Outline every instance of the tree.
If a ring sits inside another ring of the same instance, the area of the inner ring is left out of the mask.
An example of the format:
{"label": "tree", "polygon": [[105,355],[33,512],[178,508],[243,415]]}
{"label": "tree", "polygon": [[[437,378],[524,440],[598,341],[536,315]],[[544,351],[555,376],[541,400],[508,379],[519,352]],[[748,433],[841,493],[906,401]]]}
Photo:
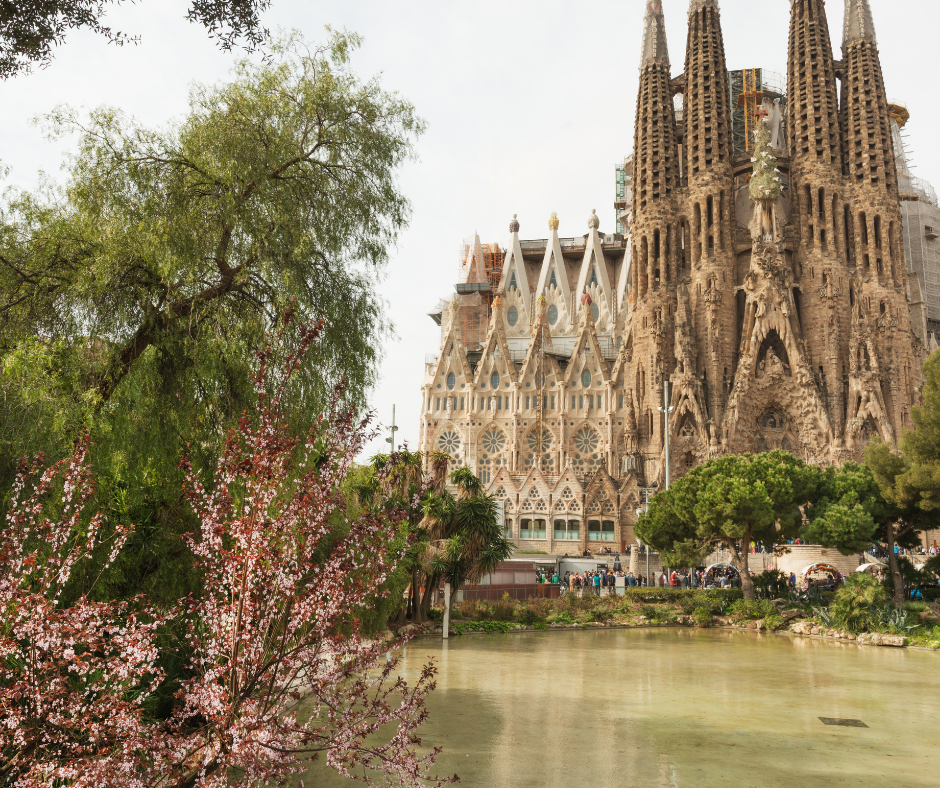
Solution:
{"label": "tree", "polygon": [[452,472],[451,480],[458,490],[456,505],[448,508],[452,518],[443,529],[445,537],[435,544],[436,553],[432,561],[427,586],[436,588],[442,578],[451,583],[451,594],[455,593],[463,584],[478,582],[487,574],[493,572],[499,563],[511,557],[514,547],[505,537],[503,524],[497,520],[495,499],[484,494],[482,482],[468,468],[459,468]]}
{"label": "tree", "polygon": [[397,556],[388,549],[407,522],[406,512],[385,504],[362,508],[349,519],[344,484],[369,433],[339,390],[331,408],[302,442],[292,435],[281,411],[280,384],[290,379],[307,347],[318,338],[319,327],[306,327],[278,376],[269,371],[272,355],[262,352],[255,380],[259,407],[230,433],[212,480],[204,481],[185,457],[186,491],[200,527],[185,540],[204,570],[202,590],[180,601],[176,613],[184,623],[188,678],[181,682],[173,712],[164,720],[147,720],[142,709],[161,678],[152,636],[160,617],[146,601],[79,604],[57,610],[60,588],[96,540],[101,518],[82,519],[82,509],[91,496],[83,453],[75,454],[64,480],[65,510],[58,519],[39,517],[53,499],[50,470],[32,496],[20,497],[29,480],[23,475],[0,548],[0,600],[7,615],[0,642],[0,705],[6,725],[0,726],[0,768],[5,784],[166,788],[283,785],[321,753],[340,774],[381,774],[406,787],[449,782],[428,775],[439,750],[419,756],[417,730],[427,716],[423,701],[434,686],[434,667],[426,665],[413,686],[394,675],[399,660],[385,656],[403,643],[363,639],[358,614],[394,569]]}
{"label": "tree", "polygon": [[713,459],[695,468],[651,499],[648,512],[639,517],[635,531],[639,540],[663,553],[664,562],[679,565],[693,563],[720,545],[727,548],[740,575],[745,599],[755,599],[754,584],[749,572],[748,557],[751,543],[775,544],[783,542],[797,534],[802,523],[801,507],[812,499],[816,485],[816,470],[784,451],[775,451],[757,455],[729,455]]}
{"label": "tree", "polygon": [[[52,47],[63,45],[67,31],[85,29],[103,36],[110,42],[119,45],[140,40],[105,25],[103,20],[108,5],[119,4],[123,0],[0,0],[0,79],[6,79],[29,71],[35,63],[46,67],[52,60]],[[186,18],[205,27],[224,50],[240,44],[250,51],[261,45],[269,33],[262,27],[259,14],[270,6],[270,0],[192,0]]]}
{"label": "tree", "polygon": [[822,487],[823,495],[817,505],[808,509],[811,519],[810,536],[823,544],[834,543],[846,552],[860,552],[876,542],[887,553],[891,573],[895,608],[900,608],[904,601],[904,569],[898,559],[895,548],[911,548],[920,543],[922,532],[940,527],[940,354],[933,353],[925,364],[924,404],[912,409],[913,430],[905,431],[900,443],[900,453],[895,453],[888,444],[876,439],[866,449],[864,467],[849,463],[839,469],[829,469]]}
{"label": "tree", "polygon": [[414,154],[414,141],[423,128],[411,105],[373,80],[364,82],[351,70],[349,57],[360,41],[355,35],[334,34],[324,46],[310,49],[296,36],[272,42],[272,58],[260,64],[241,62],[231,83],[193,88],[189,116],[163,129],[148,129],[112,109],[98,109],[87,120],[64,108],[45,118],[52,135],[76,133],[79,139],[65,187],[11,193],[0,214],[0,496],[8,489],[14,470],[12,457],[42,452],[54,459],[65,456],[83,428],[93,435],[91,461],[99,482],[97,506],[108,519],[140,522],[130,545],[142,560],[133,568],[123,553],[110,576],[121,574],[114,593],[159,592],[157,554],[166,558],[193,524],[180,496],[179,453],[188,439],[194,464],[211,469],[219,455],[225,434],[253,402],[251,362],[261,340],[285,310],[292,307],[302,320],[323,320],[324,339],[304,358],[281,403],[295,431],[305,432],[342,377],[348,401],[362,407],[375,378],[381,344],[388,332],[376,286],[393,244],[409,217],[410,205],[397,186],[398,168]]}

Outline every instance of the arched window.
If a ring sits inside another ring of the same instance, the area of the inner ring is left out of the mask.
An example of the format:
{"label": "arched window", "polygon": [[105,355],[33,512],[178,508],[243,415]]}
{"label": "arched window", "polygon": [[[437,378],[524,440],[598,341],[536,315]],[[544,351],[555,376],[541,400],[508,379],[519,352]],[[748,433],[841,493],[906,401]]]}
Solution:
{"label": "arched window", "polygon": [[558,309],[556,305],[553,304],[548,307],[547,314],[548,320],[550,325],[555,325],[558,319]]}
{"label": "arched window", "polygon": [[494,371],[490,378],[491,387],[494,389],[498,389],[500,381],[500,377],[498,372]]}
{"label": "arched window", "polygon": [[510,306],[507,312],[507,321],[510,326],[515,326],[518,321],[518,309],[514,306]]}
{"label": "arched window", "polygon": [[447,377],[446,381],[448,390],[454,390],[456,383],[456,377],[454,372],[450,372]]}

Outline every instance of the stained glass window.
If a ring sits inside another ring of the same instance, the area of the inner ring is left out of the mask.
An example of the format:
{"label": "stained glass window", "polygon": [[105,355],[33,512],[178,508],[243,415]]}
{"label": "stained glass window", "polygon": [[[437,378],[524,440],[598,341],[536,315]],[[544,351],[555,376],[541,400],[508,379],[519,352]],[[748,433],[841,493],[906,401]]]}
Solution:
{"label": "stained glass window", "polygon": [[452,372],[447,375],[447,388],[450,390],[454,390],[456,383],[456,378],[455,373]]}
{"label": "stained glass window", "polygon": [[494,371],[491,376],[490,380],[491,386],[494,390],[498,388],[500,381],[500,377],[498,373]]}
{"label": "stained glass window", "polygon": [[583,386],[588,388],[591,384],[591,374],[589,370],[585,370],[582,372],[581,381]]}
{"label": "stained glass window", "polygon": [[592,313],[593,319],[595,323],[599,320],[600,313],[599,308],[597,304],[592,304]]}
{"label": "stained glass window", "polygon": [[515,326],[518,321],[518,309],[514,306],[510,306],[507,312],[507,321],[510,326]]}
{"label": "stained glass window", "polygon": [[553,304],[548,307],[547,314],[548,320],[550,325],[554,325],[558,319],[558,309],[556,305]]}

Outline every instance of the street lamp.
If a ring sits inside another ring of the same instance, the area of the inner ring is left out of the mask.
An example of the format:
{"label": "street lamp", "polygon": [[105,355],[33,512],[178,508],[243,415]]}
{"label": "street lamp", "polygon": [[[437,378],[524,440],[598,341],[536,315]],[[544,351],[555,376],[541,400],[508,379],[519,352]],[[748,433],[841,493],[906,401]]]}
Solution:
{"label": "street lamp", "polygon": [[664,438],[665,458],[665,489],[668,489],[670,484],[670,449],[669,445],[670,427],[670,423],[669,414],[674,411],[674,407],[669,405],[669,382],[664,380],[664,406],[657,408],[659,412],[665,413],[665,434]]}
{"label": "street lamp", "polygon": [[395,405],[393,405],[392,420],[390,431],[390,437],[385,439],[387,443],[391,444],[390,448],[390,452],[395,452],[395,441],[394,443],[395,433],[400,429],[395,424]]}
{"label": "street lamp", "polygon": [[[650,492],[655,493],[659,483],[654,482],[650,487],[640,488],[645,495],[645,508],[635,510],[638,516],[648,513]],[[646,579],[649,586],[650,574],[650,547],[637,540],[638,545],[643,546],[646,557]]]}

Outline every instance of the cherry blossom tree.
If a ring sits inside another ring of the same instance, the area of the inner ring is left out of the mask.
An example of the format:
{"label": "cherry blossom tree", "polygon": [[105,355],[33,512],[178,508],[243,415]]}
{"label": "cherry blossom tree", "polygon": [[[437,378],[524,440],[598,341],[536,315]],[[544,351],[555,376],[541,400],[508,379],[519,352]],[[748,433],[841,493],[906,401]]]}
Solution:
{"label": "cherry blossom tree", "polygon": [[[75,605],[61,607],[61,591],[79,562],[101,547],[101,517],[83,521],[82,509],[91,494],[86,439],[67,463],[51,467],[31,489],[29,479],[41,470],[38,462],[23,470],[0,546],[0,603],[6,612],[0,656],[1,783],[19,786],[136,786],[158,788],[284,785],[319,756],[343,775],[404,786],[443,785],[454,780],[430,775],[439,750],[419,752],[418,729],[426,718],[425,698],[435,685],[435,666],[427,664],[411,684],[397,674],[398,660],[391,656],[405,641],[368,640],[360,630],[359,615],[373,600],[398,560],[388,547],[407,527],[407,511],[387,504],[350,508],[342,490],[355,458],[368,438],[368,420],[359,420],[338,389],[331,410],[302,442],[289,433],[280,400],[305,352],[321,333],[320,325],[293,328],[289,314],[277,338],[258,356],[256,416],[245,415],[228,440],[210,483],[184,457],[187,496],[198,518],[199,530],[185,538],[205,578],[201,592],[161,618],[142,600],[100,604],[83,597]],[[161,681],[155,632],[172,615],[185,631],[186,678],[179,687],[173,712],[166,720],[147,720],[143,703]],[[56,479],[62,477],[62,506],[59,518],[44,516]],[[106,565],[113,561],[129,532],[118,528]],[[298,335],[292,351],[281,360],[274,348],[286,345],[290,331]]]}

